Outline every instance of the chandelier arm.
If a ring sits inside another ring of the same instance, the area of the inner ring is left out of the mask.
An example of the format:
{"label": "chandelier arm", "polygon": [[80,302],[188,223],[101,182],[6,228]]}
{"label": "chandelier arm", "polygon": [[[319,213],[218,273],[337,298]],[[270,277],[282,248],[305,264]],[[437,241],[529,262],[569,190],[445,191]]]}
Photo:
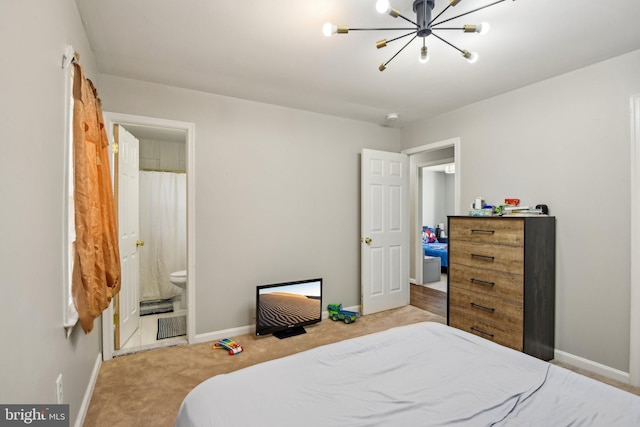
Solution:
{"label": "chandelier arm", "polygon": [[432,32],[431,35],[432,35],[443,42],[457,50],[461,53],[464,54],[464,50],[463,50],[459,48],[454,45],[436,34]]}
{"label": "chandelier arm", "polygon": [[411,32],[386,41],[386,43],[389,43],[395,41],[413,34],[416,34],[417,30]]}
{"label": "chandelier arm", "polygon": [[382,65],[382,67],[386,67],[395,57],[411,43],[417,36],[417,35],[410,40],[401,48],[386,62]]}
{"label": "chandelier arm", "polygon": [[456,30],[458,31],[466,29],[463,27],[440,27],[436,29],[439,31],[442,30]]}
{"label": "chandelier arm", "polygon": [[406,30],[410,30],[415,31],[415,28],[405,27],[401,27],[403,28],[349,28],[349,31],[393,31]]}
{"label": "chandelier arm", "polygon": [[412,24],[416,26],[417,27],[419,27],[419,25],[415,22],[406,17],[401,14],[398,14],[398,18],[399,17]]}
{"label": "chandelier arm", "polygon": [[448,4],[436,17],[432,19],[429,23],[430,26],[443,14],[451,7],[451,4]]}
{"label": "chandelier arm", "polygon": [[432,25],[432,27],[434,27],[450,21],[456,19],[460,17],[465,16],[478,11],[503,2],[506,0],[499,0],[489,4],[464,13],[445,20],[439,22]]}

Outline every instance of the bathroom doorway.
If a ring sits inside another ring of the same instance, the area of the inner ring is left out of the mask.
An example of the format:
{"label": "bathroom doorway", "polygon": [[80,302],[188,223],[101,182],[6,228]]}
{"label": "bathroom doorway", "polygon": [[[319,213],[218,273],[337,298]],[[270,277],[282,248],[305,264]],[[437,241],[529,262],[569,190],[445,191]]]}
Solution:
{"label": "bathroom doorway", "polygon": [[141,244],[138,250],[139,266],[139,297],[136,302],[140,314],[138,328],[130,336],[120,335],[120,346],[116,343],[117,352],[134,352],[138,350],[186,343],[186,317],[187,313],[186,290],[172,283],[171,275],[175,272],[186,270],[186,131],[180,130],[127,124],[122,126],[139,141],[139,233]]}
{"label": "bathroom doorway", "polygon": [[[104,112],[107,128],[112,132],[115,124],[125,129],[139,142],[139,205],[140,235],[138,245],[139,276],[138,299],[135,303],[139,310],[138,329],[129,337],[121,336],[118,326],[119,316],[119,303],[116,299],[109,308],[112,313],[116,313],[113,323],[104,320],[113,318],[105,311],[103,318],[103,359],[108,361],[111,357],[151,349],[188,343],[194,336],[195,309],[192,294],[195,278],[191,262],[194,258],[194,193],[193,189],[194,127],[192,123],[181,122]],[[189,279],[182,285],[169,275],[182,270]],[[127,286],[123,279],[123,289]]]}

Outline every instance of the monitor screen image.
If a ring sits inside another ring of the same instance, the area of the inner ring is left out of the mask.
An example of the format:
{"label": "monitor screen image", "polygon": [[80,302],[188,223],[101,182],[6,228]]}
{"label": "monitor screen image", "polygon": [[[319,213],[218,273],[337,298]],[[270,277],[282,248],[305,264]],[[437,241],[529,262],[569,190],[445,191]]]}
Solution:
{"label": "monitor screen image", "polygon": [[257,286],[256,307],[256,335],[268,334],[281,335],[305,333],[303,326],[309,325],[321,321],[322,307],[322,279],[307,280]]}

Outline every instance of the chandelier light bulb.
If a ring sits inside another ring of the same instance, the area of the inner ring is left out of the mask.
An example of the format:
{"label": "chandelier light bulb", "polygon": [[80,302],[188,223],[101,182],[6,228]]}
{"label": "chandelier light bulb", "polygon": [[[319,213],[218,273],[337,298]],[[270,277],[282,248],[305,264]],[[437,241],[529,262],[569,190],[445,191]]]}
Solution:
{"label": "chandelier light bulb", "polygon": [[487,34],[490,30],[490,26],[489,23],[485,22],[481,22],[477,27],[477,30],[478,34],[483,35]]}
{"label": "chandelier light bulb", "polygon": [[376,3],[376,8],[377,12],[381,14],[385,14],[389,12],[391,8],[390,4],[388,0],[378,0]]}
{"label": "chandelier light bulb", "polygon": [[[432,19],[432,13],[435,7],[436,0],[413,0],[413,11],[415,15],[415,20],[405,16],[390,4],[394,0],[376,0],[375,5],[377,13],[386,14],[394,18],[401,18],[413,26],[398,28],[352,28],[351,31],[374,31],[387,30],[391,31],[406,30],[411,32],[388,39],[381,39],[376,44],[377,50],[408,36],[414,36],[406,39],[406,43],[402,46],[385,62],[378,67],[379,71],[384,71],[390,62],[395,58],[419,36],[422,40],[422,47],[418,58],[421,63],[425,63],[430,59],[425,41],[428,36],[438,39],[460,53],[468,62],[473,64],[478,61],[479,57],[477,53],[464,50],[437,34],[441,30],[461,30],[467,34],[475,34],[486,35],[490,30],[490,25],[486,22],[475,24],[456,25],[452,27],[440,25],[453,20],[496,5],[504,2],[507,0],[484,0],[487,4],[483,5],[464,13],[440,20],[440,17],[451,7],[457,6],[463,0],[439,0],[448,4]],[[323,25],[323,33],[327,36],[334,34],[349,34],[350,28],[345,25],[337,26],[331,23]],[[479,4],[481,0],[476,0]]]}
{"label": "chandelier light bulb", "polygon": [[424,63],[428,62],[429,58],[428,54],[428,50],[426,46],[422,46],[424,47],[421,47],[420,55],[419,59],[420,63]]}
{"label": "chandelier light bulb", "polygon": [[478,61],[478,54],[474,52],[470,52],[466,50],[465,49],[462,53],[462,55],[468,62],[472,64]]}
{"label": "chandelier light bulb", "polygon": [[328,22],[323,25],[322,30],[323,34],[328,37],[337,32],[337,26],[332,23]]}

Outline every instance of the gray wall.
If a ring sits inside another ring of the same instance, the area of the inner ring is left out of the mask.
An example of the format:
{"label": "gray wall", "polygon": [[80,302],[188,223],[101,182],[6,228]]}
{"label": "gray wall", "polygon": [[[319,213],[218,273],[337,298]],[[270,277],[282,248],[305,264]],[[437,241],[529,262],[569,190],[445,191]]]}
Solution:
{"label": "gray wall", "polygon": [[146,139],[139,138],[139,145],[140,149],[139,160],[139,169],[174,171],[186,171],[186,144],[183,142],[177,142]]}
{"label": "gray wall", "polygon": [[415,123],[402,130],[402,149],[461,136],[461,206],[468,206],[477,195],[483,195],[488,203],[498,203],[506,197],[519,197],[523,204],[545,203],[557,219],[556,326],[556,348],[628,373],[629,366],[630,218],[630,95],[640,93],[640,51],[619,57],[474,104],[436,118]]}
{"label": "gray wall", "polygon": [[421,170],[422,178],[422,222],[421,226],[428,226],[435,229],[438,223],[446,223],[445,209],[444,178],[444,173],[426,170]]}
{"label": "gray wall", "polygon": [[110,76],[101,74],[100,87],[106,111],[191,122],[195,123],[196,284],[196,333],[200,334],[254,324],[255,285],[308,278],[324,277],[324,302],[341,302],[346,306],[360,304],[360,153],[362,148],[399,152],[401,131],[360,122],[248,101]]}
{"label": "gray wall", "polygon": [[73,0],[32,1],[12,0],[0,2],[0,50],[3,56],[3,65],[0,69],[1,94],[0,137],[3,149],[0,158],[0,169],[2,209],[0,259],[3,295],[0,299],[0,314],[3,324],[0,330],[0,367],[0,403],[56,403],[55,380],[62,372],[64,385],[64,402],[70,404],[71,422],[73,426],[100,350],[100,318],[92,334],[87,336],[77,327],[68,340],[63,332],[63,188],[65,182],[64,159],[66,144],[64,137],[64,73],[61,66],[65,45],[70,44],[81,54],[81,61],[89,78],[97,77],[94,59]]}
{"label": "gray wall", "polygon": [[422,175],[422,226],[428,226],[435,229],[437,225],[441,223],[446,229],[447,219],[447,215],[451,214],[451,210],[447,210],[453,205],[453,180],[449,180],[449,174],[437,171],[431,171],[426,168],[421,171]]}
{"label": "gray wall", "polygon": [[444,180],[445,182],[445,188],[444,192],[445,196],[444,201],[445,211],[444,215],[445,217],[444,224],[444,228],[448,235],[446,216],[455,215],[455,174],[445,174]]}

